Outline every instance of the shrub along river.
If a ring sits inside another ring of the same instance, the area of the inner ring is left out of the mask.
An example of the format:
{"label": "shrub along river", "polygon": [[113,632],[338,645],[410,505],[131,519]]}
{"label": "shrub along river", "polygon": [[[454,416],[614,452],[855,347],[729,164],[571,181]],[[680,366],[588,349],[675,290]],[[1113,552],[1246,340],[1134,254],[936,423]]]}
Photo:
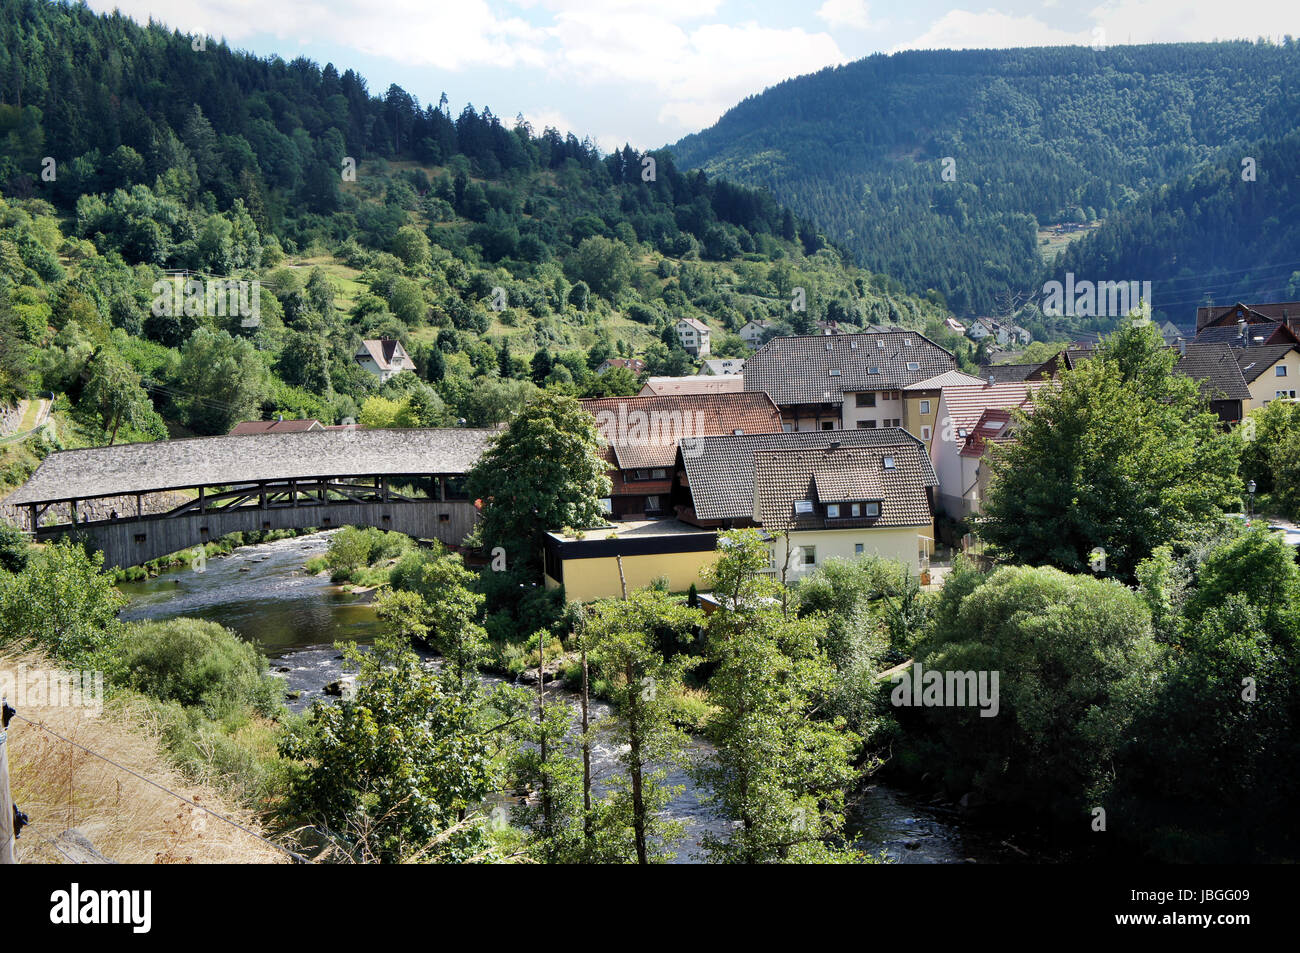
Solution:
{"label": "shrub along river", "polygon": [[[203,573],[184,566],[143,581],[121,583],[120,588],[132,600],[122,614],[123,620],[193,617],[214,621],[235,630],[270,657],[272,670],[285,680],[287,693],[300,693],[286,703],[295,710],[331,700],[322,689],[342,674],[340,655],[334,644],[344,640],[371,641],[381,627],[367,596],[346,592],[323,576],[305,574],[304,563],[328,549],[329,532],[241,548],[224,557],[208,559]],[[861,849],[877,855],[882,851],[901,863],[944,863],[1013,861],[1028,859],[993,833],[970,829],[952,809],[934,805],[887,784],[873,783],[856,793],[847,826]],[[725,831],[727,823],[708,807],[706,793],[683,771],[673,771],[667,783],[683,787],[668,812],[686,826],[686,837],[677,850],[679,862],[698,862],[701,833]],[[608,779],[616,769],[617,750],[610,744],[598,744],[592,755],[597,778]],[[611,713],[607,704],[593,703],[593,720]],[[709,749],[703,741],[695,741],[692,757],[706,756]],[[548,690],[578,706],[576,696],[561,689]]]}

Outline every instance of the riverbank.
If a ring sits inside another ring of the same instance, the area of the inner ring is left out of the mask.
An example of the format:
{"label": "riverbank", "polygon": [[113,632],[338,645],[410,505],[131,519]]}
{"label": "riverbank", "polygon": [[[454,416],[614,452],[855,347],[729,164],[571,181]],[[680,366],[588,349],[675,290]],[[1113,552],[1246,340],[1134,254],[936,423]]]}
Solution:
{"label": "riverbank", "polygon": [[[327,575],[309,574],[303,567],[328,549],[329,534],[323,533],[241,548],[209,562],[203,574],[185,568],[166,570],[154,578],[121,585],[133,601],[122,614],[125,619],[159,619],[192,616],[216,621],[238,632],[271,657],[271,671],[283,680],[289,709],[300,713],[317,701],[331,702],[324,687],[344,674],[337,641],[369,642],[379,633],[380,624],[365,594],[354,594],[332,583]],[[847,832],[863,851],[902,863],[1017,862],[1028,858],[964,823],[956,810],[880,781],[869,781],[852,799]],[[682,787],[667,807],[670,815],[684,824],[688,832],[677,861],[700,862],[698,842],[705,831],[725,830],[725,823],[708,807],[707,792],[696,786],[685,769],[672,769],[668,783]],[[610,740],[598,742],[593,752],[595,769],[602,785],[612,780],[619,750]],[[548,692],[578,706],[577,694],[548,680]],[[519,682],[518,675],[484,674],[487,683]],[[707,755],[708,745],[697,739],[691,750],[693,758]],[[597,700],[592,707],[594,718],[611,714],[608,706]]]}

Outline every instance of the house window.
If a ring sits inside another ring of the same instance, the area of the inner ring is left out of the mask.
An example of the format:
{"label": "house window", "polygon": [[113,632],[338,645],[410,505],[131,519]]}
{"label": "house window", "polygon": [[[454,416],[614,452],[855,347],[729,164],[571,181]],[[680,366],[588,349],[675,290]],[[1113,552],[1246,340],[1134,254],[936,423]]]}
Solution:
{"label": "house window", "polygon": [[1296,395],[1296,391],[1292,390],[1289,391],[1285,390],[1278,390],[1274,393],[1276,398],[1294,398]]}
{"label": "house window", "polygon": [[1287,376],[1287,365],[1277,365],[1275,368],[1275,375],[1279,377],[1283,377]]}
{"label": "house window", "polygon": [[815,546],[806,546],[802,548],[802,557],[803,565],[808,566],[816,566],[816,550]]}
{"label": "house window", "polygon": [[829,370],[829,376],[841,376],[841,370],[838,368],[833,368]]}
{"label": "house window", "polygon": [[794,432],[795,428],[793,424],[787,422],[783,422],[782,427],[783,432]]}
{"label": "house window", "polygon": [[794,507],[795,513],[802,515],[811,514],[813,511],[813,503],[809,500],[800,500],[795,502]]}
{"label": "house window", "polygon": [[855,555],[860,555],[864,554],[864,543],[854,543],[854,551]]}
{"label": "house window", "polygon": [[840,505],[833,503],[831,504],[827,504],[827,518],[839,518],[840,514]]}
{"label": "house window", "polygon": [[868,375],[876,375],[880,374],[880,367],[868,367]]}
{"label": "house window", "polygon": [[931,439],[932,432],[931,427],[927,426],[923,426],[921,429],[921,439],[927,441]]}
{"label": "house window", "polygon": [[883,468],[891,470],[895,468],[895,458],[892,456],[885,456],[882,462]]}
{"label": "house window", "polygon": [[850,513],[852,517],[861,517],[861,504],[857,503],[852,503],[850,509]]}
{"label": "house window", "polygon": [[922,414],[930,414],[930,400],[920,400],[919,411]]}
{"label": "house window", "polygon": [[877,421],[873,420],[862,420],[857,422],[857,429],[876,429],[877,425]]}
{"label": "house window", "polygon": [[666,469],[659,468],[651,470],[652,478],[656,480],[661,480],[666,479]]}
{"label": "house window", "polygon": [[657,496],[647,496],[645,499],[645,511],[649,513],[653,512],[657,513],[661,510],[660,497],[656,495]]}
{"label": "house window", "polygon": [[820,428],[824,431],[829,431],[834,429],[834,421],[823,421]]}
{"label": "house window", "polygon": [[860,393],[856,394],[856,407],[876,407],[876,395],[873,391],[868,393]]}
{"label": "house window", "polygon": [[919,371],[920,367],[919,362],[908,362],[907,367],[909,371]]}
{"label": "house window", "polygon": [[876,502],[862,504],[864,505],[864,511],[863,515],[868,518],[874,518],[880,516],[880,504]]}

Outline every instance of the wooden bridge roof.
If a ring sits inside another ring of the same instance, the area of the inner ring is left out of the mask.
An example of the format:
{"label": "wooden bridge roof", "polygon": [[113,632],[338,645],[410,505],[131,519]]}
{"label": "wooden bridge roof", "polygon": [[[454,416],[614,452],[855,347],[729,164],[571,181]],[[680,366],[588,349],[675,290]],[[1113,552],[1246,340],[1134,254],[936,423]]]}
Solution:
{"label": "wooden bridge roof", "polygon": [[4,499],[6,504],[28,505],[190,488],[288,480],[414,474],[460,475],[468,471],[485,451],[496,431],[473,429],[360,429],[182,439],[59,452],[48,455],[26,484]]}

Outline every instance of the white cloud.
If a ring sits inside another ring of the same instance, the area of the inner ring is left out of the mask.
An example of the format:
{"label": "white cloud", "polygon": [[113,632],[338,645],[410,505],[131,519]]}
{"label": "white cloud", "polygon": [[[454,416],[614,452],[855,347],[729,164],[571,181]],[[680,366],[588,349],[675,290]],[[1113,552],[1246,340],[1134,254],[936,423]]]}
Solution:
{"label": "white cloud", "polygon": [[869,8],[866,0],[827,0],[817,11],[816,16],[833,28],[838,27],[866,30],[873,26],[869,16]]}
{"label": "white cloud", "polygon": [[660,99],[659,121],[695,129],[712,123],[736,101],[784,79],[847,61],[833,39],[825,33],[809,33],[799,28],[776,29],[749,22],[734,25],[711,23],[688,29],[655,15],[638,12],[612,14],[570,10],[559,15],[552,32],[558,43],[558,60],[551,69],[561,76],[592,84],[624,84],[640,102],[648,95]]}
{"label": "white cloud", "polygon": [[368,5],[340,0],[173,0],[162,6],[157,0],[89,0],[92,8],[105,12],[115,8],[143,23],[150,15],[183,32],[200,32],[227,39],[233,46],[261,33],[297,43],[328,42],[405,64],[455,70],[480,65],[505,67],[540,66],[545,62],[543,32],[519,17],[497,15],[485,0],[462,0],[432,4],[418,0],[386,0],[381,12]]}
{"label": "white cloud", "polygon": [[1172,42],[1267,37],[1278,37],[1286,33],[1298,33],[1295,0],[1234,0],[1229,4],[1184,4],[1156,2],[1152,0],[1110,0],[1094,8],[1090,15],[1103,30],[1109,43],[1136,43]]}
{"label": "white cloud", "polygon": [[1015,16],[991,9],[978,13],[961,10],[951,10],[933,24],[925,33],[913,40],[896,45],[890,52],[909,49],[974,49],[1077,44],[1090,45],[1093,41],[1091,29],[1073,33],[1055,28],[1032,16]]}

